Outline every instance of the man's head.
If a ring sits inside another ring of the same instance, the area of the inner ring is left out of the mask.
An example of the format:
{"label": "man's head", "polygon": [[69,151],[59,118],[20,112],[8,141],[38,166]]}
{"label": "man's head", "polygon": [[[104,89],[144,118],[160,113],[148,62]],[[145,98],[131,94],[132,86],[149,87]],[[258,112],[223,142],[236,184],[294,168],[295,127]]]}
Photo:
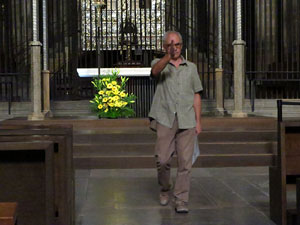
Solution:
{"label": "man's head", "polygon": [[166,52],[170,54],[172,59],[176,60],[177,59],[181,56],[182,44],[182,37],[180,33],[175,31],[169,31],[165,33],[163,40],[163,45]]}

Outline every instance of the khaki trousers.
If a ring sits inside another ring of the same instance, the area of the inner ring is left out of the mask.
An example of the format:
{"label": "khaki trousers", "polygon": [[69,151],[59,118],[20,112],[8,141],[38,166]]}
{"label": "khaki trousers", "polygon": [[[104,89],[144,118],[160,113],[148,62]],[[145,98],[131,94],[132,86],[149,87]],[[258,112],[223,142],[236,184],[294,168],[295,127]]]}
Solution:
{"label": "khaki trousers", "polygon": [[176,152],[177,156],[178,166],[176,180],[173,193],[176,199],[181,201],[188,202],[189,198],[190,182],[190,174],[192,166],[192,157],[194,149],[195,128],[187,129],[178,129],[178,121],[176,117],[172,128],[165,127],[157,122],[156,127],[157,138],[155,148],[155,154],[157,162],[158,176],[158,181],[161,187],[161,191],[168,191],[170,188],[170,174],[171,164],[172,155]]}

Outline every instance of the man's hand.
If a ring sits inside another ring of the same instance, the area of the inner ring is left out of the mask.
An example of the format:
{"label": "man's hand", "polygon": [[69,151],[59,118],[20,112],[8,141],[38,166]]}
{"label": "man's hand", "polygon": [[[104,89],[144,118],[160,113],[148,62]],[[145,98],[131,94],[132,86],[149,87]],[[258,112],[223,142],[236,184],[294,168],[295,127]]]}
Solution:
{"label": "man's hand", "polygon": [[152,68],[151,71],[151,75],[154,77],[158,76],[159,74],[166,66],[175,54],[175,48],[173,40],[170,45],[169,45],[164,49],[166,49],[166,53],[164,57],[159,60]]}
{"label": "man's hand", "polygon": [[174,41],[172,40],[170,45],[168,46],[167,50],[167,54],[169,54],[172,59],[175,55],[175,50]]}
{"label": "man's hand", "polygon": [[196,126],[196,130],[195,128],[196,135],[198,135],[202,132],[202,128],[201,123],[197,123]]}

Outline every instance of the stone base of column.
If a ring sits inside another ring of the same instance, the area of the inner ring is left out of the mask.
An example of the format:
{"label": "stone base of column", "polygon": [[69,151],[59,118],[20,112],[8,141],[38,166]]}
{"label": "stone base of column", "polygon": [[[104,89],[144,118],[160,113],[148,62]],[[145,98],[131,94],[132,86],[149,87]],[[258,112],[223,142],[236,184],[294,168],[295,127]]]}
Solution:
{"label": "stone base of column", "polygon": [[243,118],[248,117],[248,114],[243,112],[234,112],[230,115],[232,115],[232,117],[237,118]]}
{"label": "stone base of column", "polygon": [[29,115],[28,116],[28,120],[44,120],[45,117],[43,113],[33,113]]}
{"label": "stone base of column", "polygon": [[214,112],[214,115],[217,116],[224,116],[226,114],[226,110],[223,108],[216,108]]}
{"label": "stone base of column", "polygon": [[48,110],[49,111],[43,111],[44,118],[45,117],[49,118],[53,117],[53,115],[52,111]]}

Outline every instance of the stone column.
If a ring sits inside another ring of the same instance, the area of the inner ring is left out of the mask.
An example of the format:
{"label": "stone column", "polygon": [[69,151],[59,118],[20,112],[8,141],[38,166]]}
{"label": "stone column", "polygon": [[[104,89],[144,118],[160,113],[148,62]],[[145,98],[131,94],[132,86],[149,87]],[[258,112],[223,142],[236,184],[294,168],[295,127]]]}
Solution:
{"label": "stone column", "polygon": [[223,98],[224,100],[223,93],[223,61],[223,57],[222,52],[223,54],[222,45],[223,40],[222,29],[222,0],[218,0],[218,68],[215,69],[216,75],[215,85],[216,89],[216,115],[224,115],[224,103]]}
{"label": "stone column", "polygon": [[247,114],[243,112],[244,94],[245,94],[244,90],[245,72],[245,47],[246,43],[242,39],[242,0],[236,0],[236,39],[233,43],[234,53],[234,110],[232,114],[233,117],[245,117],[248,115]]}
{"label": "stone column", "polygon": [[50,108],[50,71],[48,70],[44,70],[42,71],[43,77],[43,112],[44,116],[50,117],[54,116],[53,115]]}
{"label": "stone column", "polygon": [[216,69],[216,103],[216,115],[224,115],[225,110],[224,109],[224,103],[223,98],[224,100],[223,93],[223,69],[217,68]]}
{"label": "stone column", "polygon": [[241,40],[236,40],[233,42],[234,50],[234,110],[232,114],[232,117],[245,117],[248,115],[247,114],[243,112],[244,95],[245,93],[244,89],[245,73],[245,41]]}
{"label": "stone column", "polygon": [[33,41],[30,43],[31,51],[31,85],[30,89],[31,91],[31,95],[32,113],[28,116],[28,120],[42,120],[44,119],[44,115],[41,111],[41,63],[41,48],[42,44],[38,41]]}
{"label": "stone column", "polygon": [[48,20],[47,9],[47,4],[48,0],[43,0],[42,3],[42,12],[43,10],[42,17],[42,25],[43,25],[42,29],[43,33],[43,65],[42,78],[43,86],[42,84],[43,94],[43,112],[44,116],[51,117],[52,117],[52,113],[50,109],[50,81],[49,83],[50,77],[50,72],[48,69],[48,28],[47,24]]}

